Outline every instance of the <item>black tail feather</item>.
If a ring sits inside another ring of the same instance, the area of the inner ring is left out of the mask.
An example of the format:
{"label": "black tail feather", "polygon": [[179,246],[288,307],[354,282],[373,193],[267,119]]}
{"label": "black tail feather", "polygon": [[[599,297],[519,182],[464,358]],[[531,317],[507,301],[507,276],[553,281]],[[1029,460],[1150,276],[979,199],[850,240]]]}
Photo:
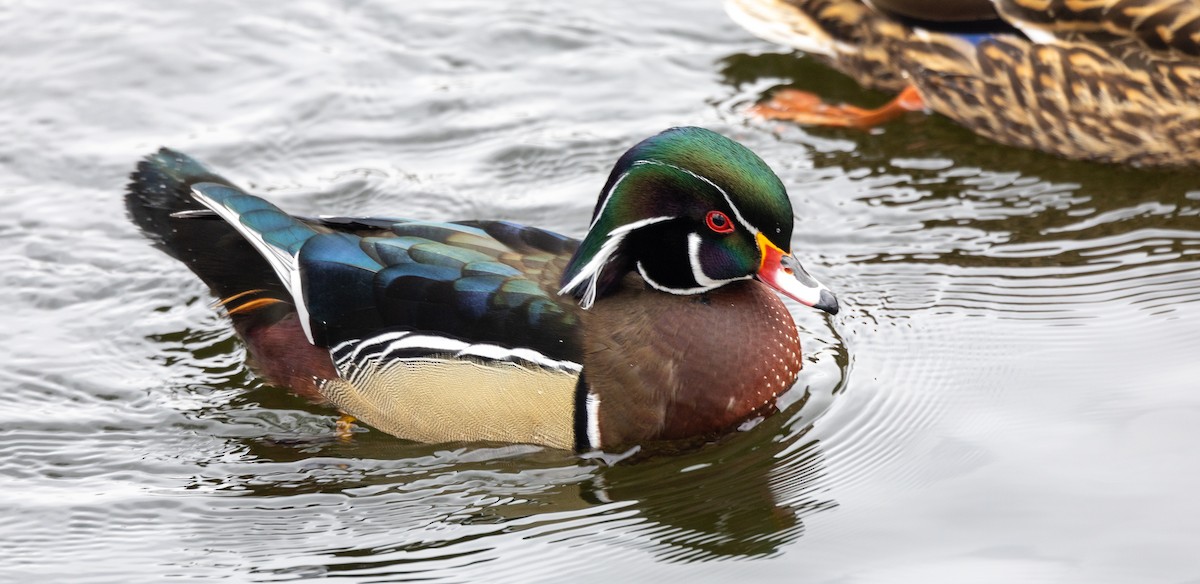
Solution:
{"label": "black tail feather", "polygon": [[156,247],[185,264],[211,288],[214,294],[223,299],[240,295],[238,305],[262,298],[275,298],[286,302],[260,303],[265,308],[249,311],[231,311],[234,323],[243,333],[259,324],[273,322],[293,311],[290,296],[267,261],[230,225],[214,214],[205,213],[206,208],[192,197],[191,185],[204,182],[234,186],[231,182],[213,173],[186,155],[163,148],[139,163],[128,186],[125,200],[129,217],[153,243]]}
{"label": "black tail feather", "polygon": [[212,182],[232,186],[231,182],[213,173],[186,155],[162,147],[158,152],[139,162],[127,188],[126,205],[130,218],[158,248],[179,259],[179,249],[174,244],[178,238],[174,231],[178,225],[171,215],[178,212],[205,209],[191,195],[191,185],[203,182]]}

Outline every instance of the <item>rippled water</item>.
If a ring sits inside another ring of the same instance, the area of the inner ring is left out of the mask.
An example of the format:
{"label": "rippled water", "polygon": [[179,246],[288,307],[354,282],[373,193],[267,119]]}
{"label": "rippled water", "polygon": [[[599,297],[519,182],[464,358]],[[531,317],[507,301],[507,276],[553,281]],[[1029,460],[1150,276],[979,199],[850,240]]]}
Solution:
{"label": "rippled water", "polygon": [[[727,20],[718,2],[310,2],[248,11],[239,3],[15,2],[0,7],[0,304],[5,312],[0,335],[0,580],[51,582],[277,581],[329,576],[354,581],[535,581],[1024,582],[1200,582],[1200,459],[1194,450],[1200,433],[1200,173],[1134,171],[1061,160],[992,145],[943,120],[915,115],[872,134],[745,121],[743,109],[773,87],[790,84],[858,102],[880,100],[820,66],[755,40]],[[337,441],[330,413],[260,383],[243,366],[244,353],[187,269],[149,247],[125,219],[119,197],[136,159],[164,144],[186,151],[295,212],[381,213],[431,219],[504,217],[581,236],[599,188],[617,155],[642,137],[679,123],[708,126],[742,140],[778,169],[798,211],[795,248],[811,270],[837,291],[845,310],[834,318],[794,307],[808,358],[799,386],[782,398],[783,414],[701,451],[613,465],[525,446],[414,445],[371,431]]]}

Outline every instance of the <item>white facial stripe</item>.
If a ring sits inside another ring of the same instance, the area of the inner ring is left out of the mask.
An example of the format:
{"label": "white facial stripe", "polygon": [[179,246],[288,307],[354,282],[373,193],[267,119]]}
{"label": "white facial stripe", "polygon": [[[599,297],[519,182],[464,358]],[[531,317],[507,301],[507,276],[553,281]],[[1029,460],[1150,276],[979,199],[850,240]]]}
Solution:
{"label": "white facial stripe", "polygon": [[701,293],[711,289],[710,287],[678,288],[672,288],[661,284],[652,279],[645,270],[641,262],[637,262],[636,266],[638,271],[643,280],[653,288],[660,291],[678,295],[688,295]]}
{"label": "white facial stripe", "polygon": [[699,257],[701,241],[701,236],[694,232],[688,234],[688,257],[690,266],[695,280],[700,286],[708,288],[714,288],[727,282],[729,280],[720,281],[710,278],[704,271]]}
{"label": "white facial stripe", "polygon": [[585,309],[589,309],[594,303],[597,293],[598,277],[600,272],[616,250],[620,243],[629,232],[651,224],[674,219],[674,216],[661,216],[641,220],[619,227],[608,233],[604,243],[594,257],[565,285],[558,291],[559,295],[565,294],[581,285],[587,285],[579,305]]}
{"label": "white facial stripe", "polygon": [[755,233],[760,231],[748,222],[742,215],[726,191],[709,179],[690,170],[671,164],[658,161],[646,160],[638,163],[653,164],[668,167],[681,171],[708,184],[718,191],[726,201],[729,207],[733,212],[738,222],[751,233]]}
{"label": "white facial stripe", "polygon": [[660,291],[678,295],[689,295],[701,293],[714,289],[730,282],[752,278],[749,276],[720,280],[711,279],[704,275],[698,260],[689,249],[689,258],[692,268],[694,278],[700,286],[689,288],[674,288],[661,284],[649,276],[641,262],[636,263],[636,267],[643,280],[653,288]]}
{"label": "white facial stripe", "polygon": [[298,266],[297,257],[278,247],[266,242],[261,233],[249,228],[241,221],[240,214],[222,204],[218,203],[194,186],[191,191],[194,199],[210,209],[224,220],[249,242],[271,266],[282,284],[292,297],[304,333],[309,342],[315,344],[312,333],[309,316],[303,294]]}
{"label": "white facial stripe", "polygon": [[589,230],[594,227],[604,212],[613,192],[617,189],[620,183],[629,175],[632,170],[632,166],[638,166],[642,161],[638,161],[633,164],[630,169],[626,170],[613,184],[611,188],[605,193],[602,201],[594,216],[593,220],[589,226]]}

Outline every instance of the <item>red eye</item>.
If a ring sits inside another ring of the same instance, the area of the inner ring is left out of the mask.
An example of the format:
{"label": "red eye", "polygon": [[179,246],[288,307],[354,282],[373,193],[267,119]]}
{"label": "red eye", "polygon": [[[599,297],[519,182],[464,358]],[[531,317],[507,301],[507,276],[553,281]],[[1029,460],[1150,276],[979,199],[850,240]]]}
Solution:
{"label": "red eye", "polygon": [[706,217],[707,226],[713,231],[717,233],[728,233],[734,230],[733,224],[725,214],[719,211],[709,211]]}

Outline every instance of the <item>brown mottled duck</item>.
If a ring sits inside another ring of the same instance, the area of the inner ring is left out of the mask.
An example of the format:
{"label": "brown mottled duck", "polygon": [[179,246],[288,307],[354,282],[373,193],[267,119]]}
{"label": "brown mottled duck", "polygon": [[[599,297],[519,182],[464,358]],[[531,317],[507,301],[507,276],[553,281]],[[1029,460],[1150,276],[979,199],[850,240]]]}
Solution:
{"label": "brown mottled duck", "polygon": [[900,93],[889,105],[873,110],[826,104],[812,94],[784,89],[753,110],[764,117],[825,125],[867,127],[887,121],[906,111],[929,108],[988,138],[1007,145],[1036,149],[1073,159],[1146,166],[1188,166],[1200,163],[1200,0],[963,0],[955,3],[926,0],[726,0],[730,15],[757,36],[801,50],[825,61],[865,87]]}

